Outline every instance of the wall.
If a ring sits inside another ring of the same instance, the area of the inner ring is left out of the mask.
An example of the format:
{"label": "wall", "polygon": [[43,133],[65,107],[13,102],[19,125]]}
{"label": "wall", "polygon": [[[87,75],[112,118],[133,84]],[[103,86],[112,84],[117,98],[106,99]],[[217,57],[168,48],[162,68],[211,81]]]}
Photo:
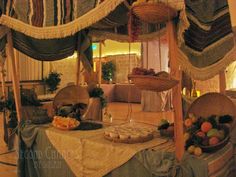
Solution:
{"label": "wall", "polygon": [[131,55],[129,60],[129,55],[119,55],[112,57],[112,59],[115,62],[116,66],[116,70],[115,79],[116,83],[128,83],[127,75],[131,73],[133,68],[136,67],[140,67],[141,63],[140,57],[139,57],[136,55]]}
{"label": "wall", "polygon": [[[115,77],[114,82],[119,83],[126,83],[128,82],[127,75],[132,72],[132,68],[136,67],[140,67],[141,63],[141,60],[139,56],[135,54],[130,54],[130,60],[128,54],[123,54],[121,55],[115,55],[107,56],[102,58],[102,62],[112,61],[115,63],[116,67]],[[94,60],[96,63],[96,70],[98,73],[99,69],[98,67],[99,59],[99,58],[95,58]]]}
{"label": "wall", "polygon": [[[129,53],[129,43],[123,43],[115,41],[109,40],[105,40],[104,43],[104,45],[102,45],[102,56],[114,55],[127,54]],[[130,53],[134,53],[135,54],[140,55],[141,43],[130,43]],[[99,45],[98,43],[94,43],[93,46],[93,56],[96,57],[94,58],[99,57]]]}
{"label": "wall", "polygon": [[65,87],[68,83],[73,82],[75,83],[76,82],[77,66],[77,61],[76,57],[72,57],[74,56],[65,59],[52,62],[44,62],[44,77],[46,77],[50,71],[57,71],[57,72],[62,74],[61,78],[61,82],[59,88],[61,88]]}
{"label": "wall", "polygon": [[219,75],[216,75],[216,76],[210,79],[203,81],[196,81],[196,89],[199,90],[200,90],[201,94],[202,95],[208,92],[219,92]]}

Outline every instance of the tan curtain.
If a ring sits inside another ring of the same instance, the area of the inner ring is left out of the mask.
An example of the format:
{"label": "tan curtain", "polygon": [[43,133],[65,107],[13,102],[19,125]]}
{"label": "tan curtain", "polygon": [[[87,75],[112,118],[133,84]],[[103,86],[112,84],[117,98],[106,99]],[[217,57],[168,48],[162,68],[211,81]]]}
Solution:
{"label": "tan curtain", "polygon": [[[20,81],[29,81],[38,80],[42,80],[42,61],[38,61],[31,58],[21,53],[19,53],[19,67],[20,77]],[[12,80],[11,73],[11,67],[10,60],[6,60],[5,68],[6,70],[6,81],[10,81]]]}

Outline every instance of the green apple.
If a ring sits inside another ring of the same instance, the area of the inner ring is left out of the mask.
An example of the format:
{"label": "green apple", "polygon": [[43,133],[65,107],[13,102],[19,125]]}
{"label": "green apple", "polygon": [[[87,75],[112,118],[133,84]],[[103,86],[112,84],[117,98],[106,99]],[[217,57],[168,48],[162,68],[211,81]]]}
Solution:
{"label": "green apple", "polygon": [[208,131],[207,135],[209,138],[214,137],[218,137],[219,135],[219,131],[216,129],[212,129]]}

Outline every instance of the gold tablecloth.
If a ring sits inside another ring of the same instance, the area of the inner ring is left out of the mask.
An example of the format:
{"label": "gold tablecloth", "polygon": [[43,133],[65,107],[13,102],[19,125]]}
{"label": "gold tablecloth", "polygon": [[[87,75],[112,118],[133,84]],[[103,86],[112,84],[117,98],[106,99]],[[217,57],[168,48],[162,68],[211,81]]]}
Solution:
{"label": "gold tablecloth", "polygon": [[103,176],[109,172],[125,163],[130,159],[138,152],[142,150],[160,145],[168,141],[157,136],[156,134],[154,139],[150,141],[143,143],[130,144],[114,143],[107,140],[103,138],[104,129],[93,131],[61,131],[54,128],[49,128],[46,133],[50,141],[53,145],[66,161],[68,165],[76,176],[79,177],[89,176],[94,177],[99,177]]}

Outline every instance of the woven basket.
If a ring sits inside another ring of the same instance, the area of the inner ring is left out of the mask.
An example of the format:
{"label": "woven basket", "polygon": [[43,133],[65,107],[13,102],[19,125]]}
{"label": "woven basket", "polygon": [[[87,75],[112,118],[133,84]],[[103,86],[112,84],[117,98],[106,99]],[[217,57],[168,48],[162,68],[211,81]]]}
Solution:
{"label": "woven basket", "polygon": [[89,100],[89,95],[87,89],[83,87],[74,85],[70,85],[72,86],[68,86],[60,90],[56,95],[53,101],[53,107],[54,109],[58,107],[59,106],[72,104],[81,103],[88,104]]}
{"label": "woven basket", "polygon": [[190,106],[187,112],[190,113],[192,113],[198,117],[208,117],[212,115],[230,115],[234,117],[236,116],[235,106],[233,102],[226,96],[220,93],[207,93],[196,99]]}
{"label": "woven basket", "polygon": [[132,6],[132,10],[136,16],[142,20],[142,21],[150,23],[160,23],[168,21],[172,19],[177,16],[177,11],[171,7],[164,3],[160,2],[154,2],[152,3],[146,2],[138,4]]}
{"label": "woven basket", "polygon": [[172,88],[178,84],[178,81],[170,78],[171,79],[162,78],[154,76],[142,75],[128,75],[128,78],[132,80],[137,87],[142,90],[147,90],[159,92],[171,89]]}
{"label": "woven basket", "polygon": [[[220,93],[207,93],[196,99],[190,106],[188,110],[188,113],[193,113],[195,116],[200,117],[208,117],[212,115],[230,115],[234,118],[236,115],[235,106],[233,102],[226,96]],[[214,152],[220,149],[226,145],[228,143],[229,139],[230,130],[229,129],[226,125],[220,125],[222,130],[223,128],[225,131],[225,139],[216,145],[206,146],[201,145],[200,147],[202,148],[203,152]]]}

